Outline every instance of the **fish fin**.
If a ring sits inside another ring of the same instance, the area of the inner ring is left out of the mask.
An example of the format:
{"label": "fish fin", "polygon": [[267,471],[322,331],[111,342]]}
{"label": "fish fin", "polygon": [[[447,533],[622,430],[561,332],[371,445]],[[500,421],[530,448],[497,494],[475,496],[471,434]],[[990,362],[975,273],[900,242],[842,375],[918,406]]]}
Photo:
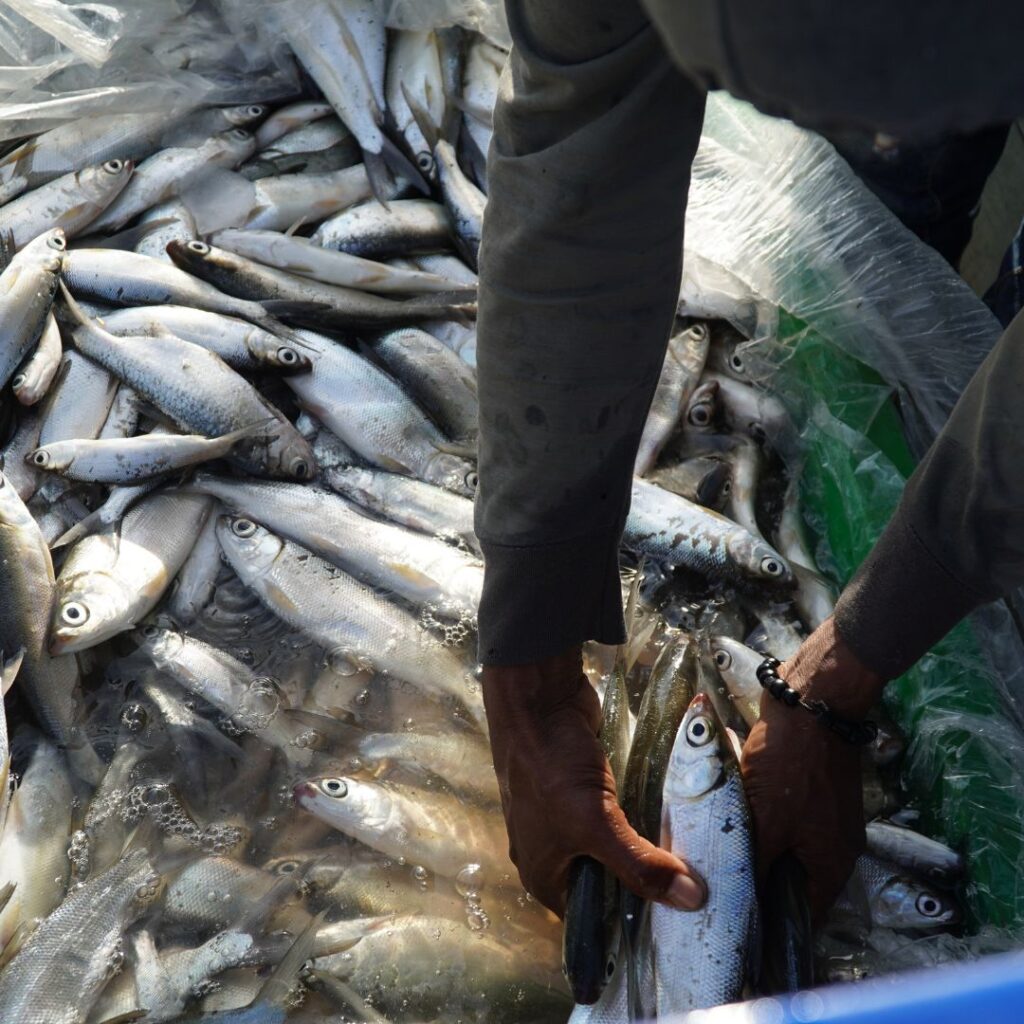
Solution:
{"label": "fish fin", "polygon": [[6,967],[20,951],[31,937],[38,924],[36,920],[24,920],[17,927],[0,954],[0,970]]}
{"label": "fish fin", "polygon": [[99,1021],[97,1024],[131,1024],[134,1022],[143,1020],[148,1016],[150,1011],[144,1008],[137,1008]]}
{"label": "fish fin", "polygon": [[401,91],[417,125],[432,152],[434,151],[440,140],[438,127],[434,123],[429,114],[417,101],[411,94],[403,81],[401,85]]}
{"label": "fish fin", "polygon": [[17,887],[17,883],[13,882],[7,882],[0,890],[0,913],[5,909]]}
{"label": "fish fin", "polygon": [[303,226],[307,223],[308,218],[305,214],[285,230],[284,235],[287,237],[291,237]]}
{"label": "fish fin", "polygon": [[256,1002],[275,1006],[286,1007],[303,966],[312,956],[315,948],[317,933],[326,916],[326,911],[322,911],[316,915],[299,935],[288,952],[282,959],[261,988]]}
{"label": "fish fin", "polygon": [[0,274],[9,266],[15,255],[16,249],[13,231],[8,228],[0,232]]}
{"label": "fish fin", "polygon": [[267,314],[259,320],[259,326],[280,338],[301,349],[315,351],[315,347],[305,340],[292,328],[279,319],[278,313],[282,314],[286,319],[292,314],[292,318],[301,323],[300,318],[294,314],[304,309],[331,309],[327,304],[312,304],[297,302],[290,300],[265,300],[260,303]]}
{"label": "fish fin", "polygon": [[351,743],[354,739],[365,735],[365,731],[350,723],[342,721],[334,717],[307,711],[302,709],[284,709],[280,712],[286,721],[317,732],[334,742],[344,742]]}
{"label": "fish fin", "polygon": [[54,551],[75,543],[95,532],[105,524],[102,518],[102,508],[94,511],[71,527],[51,544],[50,550]]}
{"label": "fish fin", "polygon": [[322,970],[312,969],[304,976],[304,980],[317,989],[329,994],[333,1000],[347,1007],[354,1015],[353,1019],[371,1024],[391,1024],[386,1018],[368,1005],[352,987],[333,974]]}
{"label": "fish fin", "polygon": [[64,281],[60,279],[59,284],[63,302],[63,309],[70,314],[70,319],[80,326],[92,327],[96,324],[86,313],[74,298]]}
{"label": "fish fin", "polygon": [[167,226],[176,222],[177,218],[167,217],[140,224],[110,236],[97,234],[81,241],[88,241],[88,248],[95,248],[133,250],[142,241],[151,234]]}
{"label": "fish fin", "polygon": [[[237,430],[221,435],[213,440],[227,444],[232,448],[242,441],[265,434],[266,428],[271,424],[280,424],[278,417],[270,416]],[[279,438],[267,435],[266,439],[269,444]]]}
{"label": "fish fin", "polygon": [[[373,187],[374,183],[370,165],[375,165],[374,170],[380,177],[381,185],[388,181],[392,192],[400,186],[400,182],[396,178],[410,185],[423,195],[430,196],[431,192],[429,185],[418,169],[392,140],[385,135],[382,142],[381,154],[364,154],[364,162]],[[388,203],[381,198],[378,189],[374,188],[374,194],[386,208]]]}
{"label": "fish fin", "polygon": [[460,442],[441,440],[432,442],[432,446],[439,452],[468,460],[475,460],[477,456],[477,446],[466,442]]}
{"label": "fish fin", "polygon": [[15,681],[26,653],[26,648],[22,646],[11,658],[7,659],[4,652],[0,651],[0,694],[6,695]]}

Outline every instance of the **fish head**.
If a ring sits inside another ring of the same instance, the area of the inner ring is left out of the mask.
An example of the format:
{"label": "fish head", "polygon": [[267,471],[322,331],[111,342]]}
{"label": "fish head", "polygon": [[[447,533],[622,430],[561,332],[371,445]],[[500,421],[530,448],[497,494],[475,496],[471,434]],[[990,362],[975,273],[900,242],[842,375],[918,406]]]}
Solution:
{"label": "fish head", "polygon": [[57,595],[51,618],[49,651],[53,655],[69,654],[95,645],[119,632],[129,617],[134,594],[125,584],[109,574],[101,571],[90,571],[58,582]]}
{"label": "fish head", "polygon": [[244,161],[254,154],[256,146],[255,135],[240,126],[236,126],[221,133],[219,139],[223,153],[229,156],[232,162],[236,164]]}
{"label": "fish head", "polygon": [[246,517],[222,516],[217,521],[216,533],[222,548],[229,560],[236,566],[244,566],[247,572],[259,576],[270,569],[283,550],[284,544],[280,538]]}
{"label": "fish head", "polygon": [[110,159],[101,164],[85,168],[79,173],[78,182],[86,198],[96,203],[105,203],[124,188],[134,171],[134,164],[132,160]]}
{"label": "fish head", "polygon": [[198,276],[203,276],[202,269],[211,258],[214,251],[212,247],[206,243],[195,239],[186,241],[179,239],[173,239],[166,245],[166,252],[168,256],[176,266]]}
{"label": "fish head", "polygon": [[951,926],[961,919],[961,909],[950,895],[938,892],[910,876],[894,876],[871,898],[870,909],[873,922],[879,925],[898,928],[930,929]]}
{"label": "fish head", "polygon": [[54,274],[61,270],[66,249],[66,239],[64,230],[60,228],[53,228],[42,233],[27,244],[15,257],[16,261],[41,265],[46,270]]}
{"label": "fish head", "polygon": [[26,454],[25,461],[34,468],[56,472],[62,471],[68,468],[73,461],[74,457],[71,444],[64,442],[60,442],[38,448]]}
{"label": "fish head", "polygon": [[285,341],[260,327],[253,327],[246,337],[246,346],[253,359],[274,372],[282,374],[308,373],[312,367],[312,360],[300,348]]}
{"label": "fish head", "polygon": [[690,703],[680,725],[670,754],[664,790],[674,798],[695,799],[708,792],[718,784],[723,775],[729,748],[726,732],[707,693],[698,693]]}
{"label": "fish head", "polygon": [[424,476],[426,481],[463,496],[471,498],[475,497],[478,481],[477,469],[472,463],[458,456],[445,452],[439,452],[431,458]]}
{"label": "fish head", "polygon": [[777,551],[764,541],[745,530],[735,530],[729,536],[726,543],[729,554],[736,564],[752,579],[781,588],[795,586],[795,580],[792,569],[787,562]]}
{"label": "fish head", "polygon": [[391,802],[386,789],[343,776],[320,776],[301,782],[293,788],[294,800],[299,806],[340,830],[357,838],[368,833],[385,831],[390,818]]}
{"label": "fish head", "polygon": [[246,104],[233,107],[223,108],[220,112],[227,122],[234,127],[244,127],[262,119],[267,114],[267,107],[261,104]]}
{"label": "fish head", "polygon": [[147,654],[157,662],[168,661],[173,661],[184,645],[184,639],[181,634],[173,630],[158,626],[152,623],[147,623],[132,631],[130,635],[132,641],[138,645],[139,649]]}
{"label": "fish head", "polygon": [[317,463],[313,448],[307,439],[293,429],[282,430],[280,435],[269,442],[269,461],[278,471],[280,475],[288,479],[299,481],[309,481],[317,474]]}

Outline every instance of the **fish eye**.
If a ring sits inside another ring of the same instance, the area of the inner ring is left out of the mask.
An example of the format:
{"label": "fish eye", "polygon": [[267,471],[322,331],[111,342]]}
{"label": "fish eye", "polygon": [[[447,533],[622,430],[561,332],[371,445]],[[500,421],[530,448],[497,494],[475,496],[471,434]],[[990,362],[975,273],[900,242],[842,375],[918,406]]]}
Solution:
{"label": "fish eye", "polygon": [[706,426],[710,421],[710,411],[706,405],[700,404],[692,409],[688,418],[692,424],[698,426]]}
{"label": "fish eye", "polygon": [[745,366],[744,361],[738,353],[734,352],[729,356],[729,365],[737,372],[744,372]]}
{"label": "fish eye", "polygon": [[89,610],[83,603],[71,601],[61,607],[61,619],[67,625],[73,627],[77,627],[82,625],[89,620]]}
{"label": "fish eye", "polygon": [[466,486],[470,489],[475,491],[478,485],[479,481],[478,473],[475,471],[470,471],[465,476],[464,481]]}
{"label": "fish eye", "polygon": [[276,355],[279,362],[285,366],[295,366],[298,362],[298,355],[293,349],[283,346],[277,349]]}
{"label": "fish eye", "polygon": [[235,128],[230,131],[230,135],[235,139],[239,141],[243,141],[247,140],[251,137],[251,133],[242,128]]}
{"label": "fish eye", "polygon": [[698,341],[702,341],[707,337],[708,331],[706,325],[702,323],[695,323],[690,328],[690,333],[693,338]]}
{"label": "fish eye", "polygon": [[610,979],[614,973],[615,967],[615,962],[614,958],[609,957],[606,963],[605,970],[605,975],[606,979]]}
{"label": "fish eye", "polygon": [[299,868],[299,862],[295,860],[282,861],[277,867],[275,871],[279,874],[286,874],[284,875],[295,873]]}
{"label": "fish eye", "polygon": [[61,235],[52,235],[47,241],[47,245],[51,248],[56,250],[63,251],[66,249],[66,243],[65,238]]}
{"label": "fish eye", "polygon": [[766,576],[777,577],[782,575],[784,571],[784,567],[778,558],[771,556],[766,556],[761,560],[760,569]]}
{"label": "fish eye", "polygon": [[250,105],[246,110],[247,115],[253,118],[261,117],[265,111],[265,107],[258,105]]}
{"label": "fish eye", "polygon": [[764,444],[767,440],[767,434],[764,428],[760,423],[752,422],[749,426],[749,433],[752,439],[759,444]]}
{"label": "fish eye", "polygon": [[102,167],[105,172],[112,174],[118,174],[123,170],[125,165],[124,162],[118,159],[113,159],[105,162]]}
{"label": "fish eye", "polygon": [[140,631],[142,636],[147,639],[154,639],[159,635],[160,631],[156,625],[150,624],[142,626]]}
{"label": "fish eye", "polygon": [[719,648],[714,651],[713,656],[716,666],[720,669],[726,670],[731,667],[733,660],[731,654],[724,649]]}
{"label": "fish eye", "polygon": [[239,517],[231,522],[231,530],[234,535],[243,539],[250,537],[256,532],[256,525],[253,521]]}
{"label": "fish eye", "polygon": [[427,152],[422,152],[416,155],[416,162],[419,169],[425,172],[429,172],[433,169],[434,161],[432,156]]}
{"label": "fish eye", "polygon": [[916,903],[916,908],[923,916],[931,918],[939,916],[942,912],[942,904],[936,897],[928,893],[924,893],[917,898]]}
{"label": "fish eye", "polygon": [[124,706],[121,713],[120,720],[122,725],[130,732],[139,732],[148,724],[148,713],[145,707],[141,703],[133,702]]}
{"label": "fish eye", "polygon": [[210,248],[206,243],[196,240],[192,240],[187,243],[187,247],[192,251],[198,254],[204,255],[210,253]]}
{"label": "fish eye", "polygon": [[321,779],[318,785],[322,792],[326,795],[335,798],[342,798],[346,796],[348,791],[348,787],[342,779],[336,778]]}
{"label": "fish eye", "polygon": [[310,470],[309,465],[305,459],[297,459],[292,465],[292,474],[295,478],[300,480],[305,479],[309,476]]}
{"label": "fish eye", "polygon": [[721,492],[723,496],[727,496],[731,493],[732,489],[732,485],[731,480],[726,480],[723,485]]}
{"label": "fish eye", "polygon": [[33,464],[42,468],[45,468],[51,464],[51,454],[40,448],[30,455]]}
{"label": "fish eye", "polygon": [[26,379],[26,375],[23,373],[19,373],[13,378],[11,382],[13,390],[16,391],[25,385]]}
{"label": "fish eye", "polygon": [[715,731],[712,723],[707,717],[697,715],[686,726],[686,738],[691,745],[697,747],[703,746],[710,742],[714,736]]}

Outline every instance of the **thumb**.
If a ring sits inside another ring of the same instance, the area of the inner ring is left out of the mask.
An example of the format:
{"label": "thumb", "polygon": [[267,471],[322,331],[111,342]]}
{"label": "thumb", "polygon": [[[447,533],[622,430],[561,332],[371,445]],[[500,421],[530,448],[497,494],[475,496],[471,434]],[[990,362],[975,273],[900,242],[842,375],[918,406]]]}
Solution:
{"label": "thumb", "polygon": [[667,903],[681,910],[697,910],[706,900],[706,888],[699,876],[684,862],[669,852],[654,845],[639,835],[629,824],[618,804],[608,808],[601,827],[592,838],[590,854],[607,866],[629,890],[646,900]]}

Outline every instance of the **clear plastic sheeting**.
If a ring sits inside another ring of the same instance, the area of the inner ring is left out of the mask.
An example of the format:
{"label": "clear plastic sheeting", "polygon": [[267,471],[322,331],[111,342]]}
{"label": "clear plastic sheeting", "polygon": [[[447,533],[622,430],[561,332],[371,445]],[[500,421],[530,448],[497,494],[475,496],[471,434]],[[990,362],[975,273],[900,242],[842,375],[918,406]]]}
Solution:
{"label": "clear plastic sheeting", "polygon": [[935,251],[923,245],[868,192],[826,140],[789,123],[762,116],[749,105],[717,93],[709,98],[702,141],[693,170],[686,227],[686,248],[728,270],[769,303],[784,308],[877,371],[898,392],[912,449],[920,456],[942,424],[974,370],[999,336],[999,323]]}
{"label": "clear plastic sheeting", "polygon": [[507,48],[511,45],[503,4],[494,0],[385,0],[387,11],[388,24],[395,28],[423,30],[449,25],[460,25],[478,32],[500,46]]}

